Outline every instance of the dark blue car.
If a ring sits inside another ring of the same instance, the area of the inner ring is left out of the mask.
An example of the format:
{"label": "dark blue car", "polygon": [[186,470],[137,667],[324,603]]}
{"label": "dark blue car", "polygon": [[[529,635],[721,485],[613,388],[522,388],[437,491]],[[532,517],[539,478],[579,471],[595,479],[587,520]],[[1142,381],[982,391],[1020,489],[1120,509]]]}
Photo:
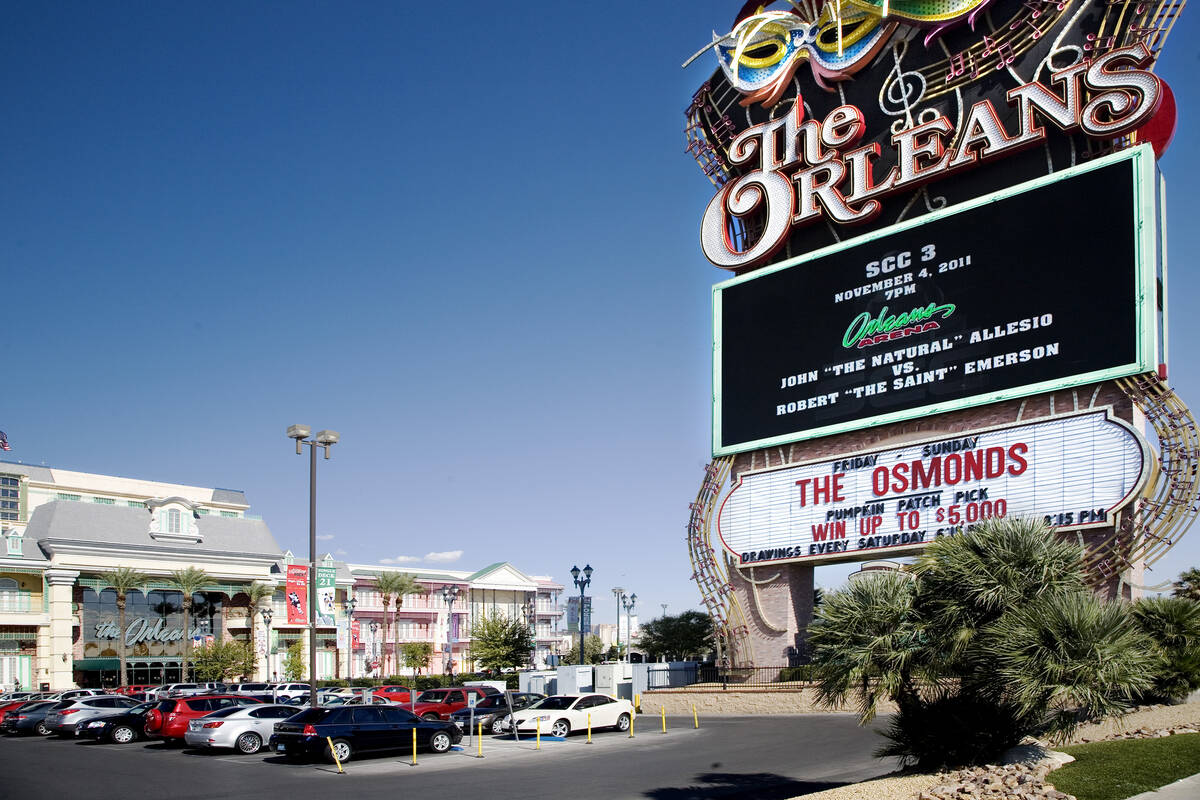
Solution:
{"label": "dark blue car", "polygon": [[58,701],[32,701],[5,713],[1,725],[5,733],[22,734],[37,733],[41,735],[48,735],[49,731],[44,724],[44,719],[47,712],[56,705]]}
{"label": "dark blue car", "polygon": [[276,723],[269,743],[272,750],[289,758],[309,758],[318,756],[334,762],[330,746],[340,762],[344,762],[361,753],[412,749],[415,729],[417,746],[438,753],[446,752],[462,739],[462,732],[451,722],[422,719],[397,706],[380,705],[353,706],[308,708],[284,722]]}

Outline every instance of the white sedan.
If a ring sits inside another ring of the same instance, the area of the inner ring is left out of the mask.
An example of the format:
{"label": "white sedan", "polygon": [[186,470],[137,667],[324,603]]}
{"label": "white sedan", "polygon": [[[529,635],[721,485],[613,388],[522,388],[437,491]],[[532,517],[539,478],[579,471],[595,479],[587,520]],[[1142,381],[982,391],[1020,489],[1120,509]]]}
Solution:
{"label": "white sedan", "polygon": [[247,755],[257,753],[271,737],[275,723],[283,721],[303,710],[295,706],[276,704],[255,704],[220,709],[205,716],[190,720],[184,736],[186,745],[199,748],[230,748]]}
{"label": "white sedan", "polygon": [[586,730],[590,721],[591,728],[613,728],[619,731],[627,731],[631,723],[633,708],[630,701],[600,694],[567,694],[550,696],[514,714],[513,722],[519,734],[533,734],[540,728],[541,734],[561,737],[565,737],[573,732]]}

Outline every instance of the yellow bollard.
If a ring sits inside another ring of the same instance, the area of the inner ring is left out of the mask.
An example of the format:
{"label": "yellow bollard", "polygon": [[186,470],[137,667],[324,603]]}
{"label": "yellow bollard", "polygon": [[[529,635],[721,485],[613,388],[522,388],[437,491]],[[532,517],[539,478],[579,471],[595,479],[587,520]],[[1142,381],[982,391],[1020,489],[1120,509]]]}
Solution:
{"label": "yellow bollard", "polygon": [[591,724],[591,716],[590,711],[587,715],[587,744],[593,744],[592,740],[591,731],[592,733]]}
{"label": "yellow bollard", "polygon": [[631,712],[630,719],[630,726],[628,738],[634,738],[634,725],[636,717],[636,712]]}
{"label": "yellow bollard", "polygon": [[540,718],[536,722],[536,739],[535,750],[540,750]]}
{"label": "yellow bollard", "polygon": [[477,743],[478,741],[477,750],[477,758],[483,758],[482,749],[482,730],[483,724],[479,722],[478,728]]}
{"label": "yellow bollard", "polygon": [[698,724],[698,717],[696,707],[694,702],[692,706],[693,711],[694,723],[694,729],[698,729],[699,725]]}
{"label": "yellow bollard", "polygon": [[338,774],[344,774],[344,771],[341,765],[335,749],[334,748],[331,737],[326,736],[329,748],[337,766]]}
{"label": "yellow bollard", "polygon": [[415,726],[412,730],[412,758],[411,765],[416,766],[417,764],[417,737]]}
{"label": "yellow bollard", "polygon": [[640,694],[635,694],[633,704],[635,712],[640,712]]}
{"label": "yellow bollard", "polygon": [[665,705],[661,706],[662,731],[663,735],[667,733],[666,725],[665,712]]}

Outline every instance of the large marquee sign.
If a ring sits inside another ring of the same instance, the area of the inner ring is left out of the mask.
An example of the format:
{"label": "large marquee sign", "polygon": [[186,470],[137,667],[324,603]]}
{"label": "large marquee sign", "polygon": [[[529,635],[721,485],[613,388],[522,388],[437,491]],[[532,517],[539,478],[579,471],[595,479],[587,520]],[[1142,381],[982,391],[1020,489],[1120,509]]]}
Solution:
{"label": "large marquee sign", "polygon": [[795,466],[743,473],[721,504],[717,522],[720,541],[740,565],[798,561],[837,561],[877,555],[911,553],[938,537],[956,534],[985,519],[1003,517],[1037,517],[1059,528],[1101,527],[1113,524],[1113,514],[1145,489],[1156,463],[1145,441],[1133,429],[1104,409],[918,442],[888,450],[856,454]]}
{"label": "large marquee sign", "polygon": [[714,286],[713,453],[722,455],[1153,370],[1159,366],[1159,293],[1154,290],[1160,249],[1154,160],[1149,148],[1141,146],[1070,170],[727,281]]}

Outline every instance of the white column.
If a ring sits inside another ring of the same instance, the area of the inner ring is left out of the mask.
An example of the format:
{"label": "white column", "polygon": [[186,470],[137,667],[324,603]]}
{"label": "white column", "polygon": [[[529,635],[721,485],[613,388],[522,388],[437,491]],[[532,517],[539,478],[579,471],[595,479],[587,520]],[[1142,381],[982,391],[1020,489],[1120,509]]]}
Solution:
{"label": "white column", "polygon": [[73,653],[72,636],[75,619],[72,609],[74,583],[81,573],[72,570],[48,569],[45,574],[48,586],[50,627],[48,663],[51,689],[75,688],[73,678]]}

